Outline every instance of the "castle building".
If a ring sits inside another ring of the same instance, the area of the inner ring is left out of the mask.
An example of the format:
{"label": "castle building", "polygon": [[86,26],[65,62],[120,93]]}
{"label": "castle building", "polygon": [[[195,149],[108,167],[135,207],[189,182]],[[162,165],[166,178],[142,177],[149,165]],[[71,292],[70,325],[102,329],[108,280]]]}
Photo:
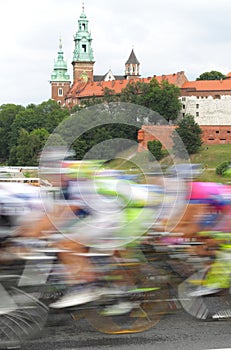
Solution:
{"label": "castle building", "polygon": [[[149,83],[153,77],[160,83],[164,80],[179,87],[181,91],[180,99],[182,103],[182,109],[180,115],[183,118],[186,114],[190,114],[194,116],[195,120],[201,127],[203,131],[203,140],[205,144],[218,143],[231,143],[230,135],[231,131],[231,73],[227,74],[226,79],[215,81],[210,80],[204,81],[189,81],[183,71],[171,74],[158,76],[154,75],[150,77],[142,78],[140,74],[140,63],[137,58],[133,48],[125,64],[124,75],[114,75],[111,69],[103,75],[94,75],[94,65],[95,61],[92,46],[92,38],[89,29],[89,22],[85,13],[83,3],[82,12],[78,20],[78,26],[76,34],[74,36],[74,49],[72,63],[73,70],[72,83],[68,73],[67,64],[64,60],[64,53],[62,47],[61,38],[60,40],[57,59],[56,58],[50,80],[51,88],[51,98],[56,101],[61,105],[71,109],[73,106],[80,105],[86,99],[103,97],[106,89],[112,90],[116,94],[120,93],[131,81],[140,81]],[[149,136],[144,134],[148,132],[146,125],[139,137],[139,142],[146,146]]]}
{"label": "castle building", "polygon": [[67,70],[67,66],[63,58],[63,54],[61,41],[59,45],[58,57],[54,64],[54,66],[50,81],[51,85],[51,98],[57,101],[57,102],[70,108],[81,103],[81,99],[96,96],[103,96],[105,87],[114,88],[115,85],[115,81],[119,81],[116,90],[121,91],[131,79],[138,79],[140,75],[139,71],[140,65],[133,48],[128,59],[125,64],[125,75],[113,75],[111,68],[105,75],[94,75],[94,56],[92,46],[92,38],[89,29],[89,22],[84,11],[84,4],[78,22],[78,28],[76,33],[74,36],[74,44],[75,44],[72,63],[73,69],[73,80],[72,85]]}
{"label": "castle building", "polygon": [[206,80],[185,82],[181,88],[181,96],[182,108],[181,115],[183,118],[186,114],[190,114],[194,116],[196,122],[200,125],[222,125],[231,124],[231,83],[230,74],[227,74],[226,79],[220,80]]}

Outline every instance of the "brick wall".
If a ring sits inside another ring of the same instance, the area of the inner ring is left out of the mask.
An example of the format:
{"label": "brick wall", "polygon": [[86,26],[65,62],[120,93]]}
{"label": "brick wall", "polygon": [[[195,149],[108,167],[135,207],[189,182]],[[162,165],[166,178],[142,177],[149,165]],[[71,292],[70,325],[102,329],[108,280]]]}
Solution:
{"label": "brick wall", "polygon": [[[70,83],[68,82],[52,82],[51,85],[51,98],[56,101],[58,102],[59,101],[62,106],[65,105],[65,97],[70,88]],[[63,92],[63,95],[61,96],[59,96],[58,92],[59,88],[62,88]]]}
{"label": "brick wall", "polygon": [[[139,130],[138,135],[138,151],[141,151],[147,149],[147,145],[148,141],[159,140],[162,144],[164,149],[171,149],[173,144],[171,137],[172,132],[177,127],[173,126],[161,126],[145,125]],[[231,144],[231,125],[223,126],[207,126],[199,125],[202,130],[202,138],[203,144],[207,145],[216,144]]]}
{"label": "brick wall", "polygon": [[202,137],[203,143],[207,145],[214,144],[231,144],[231,125],[227,125],[217,126],[216,125],[210,126],[200,126],[203,132]]}
{"label": "brick wall", "polygon": [[86,73],[88,77],[88,81],[91,82],[93,81],[93,67],[94,63],[88,62],[73,62],[73,82],[75,82],[81,80],[82,78],[81,76],[84,71]]}

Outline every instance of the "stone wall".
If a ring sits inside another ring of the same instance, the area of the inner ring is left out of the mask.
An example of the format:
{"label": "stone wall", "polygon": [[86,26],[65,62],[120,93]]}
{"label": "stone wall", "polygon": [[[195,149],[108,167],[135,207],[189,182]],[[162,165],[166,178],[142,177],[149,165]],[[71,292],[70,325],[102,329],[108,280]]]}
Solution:
{"label": "stone wall", "polygon": [[217,99],[211,96],[203,97],[189,96],[185,96],[181,97],[182,109],[182,117],[187,114],[193,115],[196,122],[200,125],[231,125],[231,96],[225,95],[217,95]]}

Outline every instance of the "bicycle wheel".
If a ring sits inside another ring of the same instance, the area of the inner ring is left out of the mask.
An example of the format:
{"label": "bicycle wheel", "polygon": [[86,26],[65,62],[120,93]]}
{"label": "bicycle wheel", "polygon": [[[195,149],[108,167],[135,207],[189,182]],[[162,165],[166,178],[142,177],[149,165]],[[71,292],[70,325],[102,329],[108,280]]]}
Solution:
{"label": "bicycle wheel", "polygon": [[20,286],[21,276],[20,272],[21,266],[19,270],[12,268],[12,270],[8,269],[4,271],[1,271],[0,278],[0,348],[10,348],[19,346],[24,342],[29,339],[42,330],[46,321],[48,313],[48,309],[44,304],[39,301],[40,291],[39,286],[31,286],[28,279],[26,286]]}
{"label": "bicycle wheel", "polygon": [[206,268],[197,272],[188,278],[178,286],[178,292],[179,300],[184,310],[188,313],[194,317],[198,319],[208,321],[215,320],[231,320],[231,296],[229,290],[224,290],[219,293],[208,295],[193,297],[189,297],[191,291],[198,286],[193,286],[192,281],[203,281],[207,272],[208,268]]}
{"label": "bicycle wheel", "polygon": [[165,280],[164,272],[149,265],[143,264],[139,266],[136,264],[128,271],[136,287],[133,288],[123,297],[118,298],[120,302],[131,306],[129,310],[125,309],[125,313],[117,315],[115,314],[111,316],[110,313],[105,315],[105,307],[107,307],[107,297],[103,298],[100,306],[90,309],[85,311],[85,317],[90,324],[98,331],[109,334],[135,333],[144,331],[149,329],[157,324],[168,309],[168,302],[169,294],[167,284]]}

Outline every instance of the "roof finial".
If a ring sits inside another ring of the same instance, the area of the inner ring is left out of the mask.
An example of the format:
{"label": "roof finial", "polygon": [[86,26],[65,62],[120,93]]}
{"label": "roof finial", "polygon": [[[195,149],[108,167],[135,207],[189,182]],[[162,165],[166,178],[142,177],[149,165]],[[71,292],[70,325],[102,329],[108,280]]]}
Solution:
{"label": "roof finial", "polygon": [[82,11],[84,14],[84,0],[82,2]]}
{"label": "roof finial", "polygon": [[61,33],[59,36],[59,49],[62,49],[62,44]]}

